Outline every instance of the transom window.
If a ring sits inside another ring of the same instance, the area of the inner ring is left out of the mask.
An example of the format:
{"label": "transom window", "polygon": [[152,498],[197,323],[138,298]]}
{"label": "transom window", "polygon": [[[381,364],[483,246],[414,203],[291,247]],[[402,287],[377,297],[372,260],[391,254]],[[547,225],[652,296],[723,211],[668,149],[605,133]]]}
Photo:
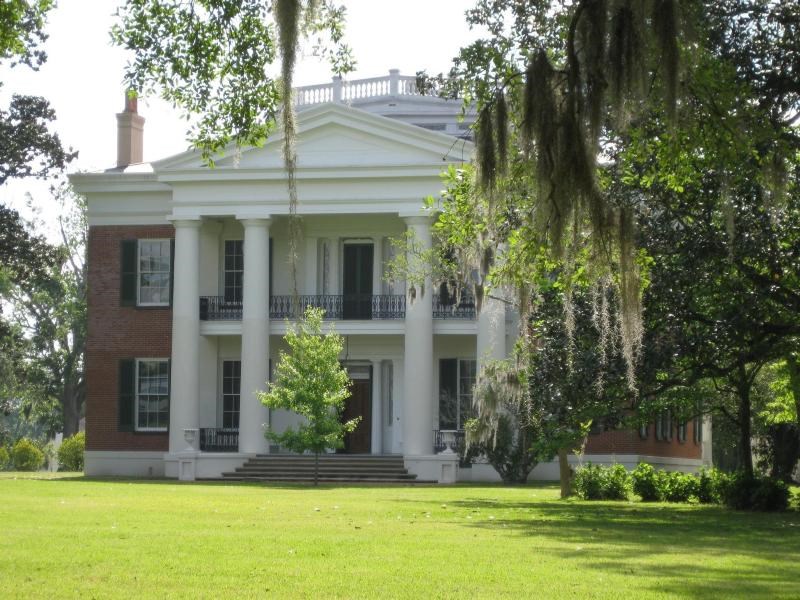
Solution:
{"label": "transom window", "polygon": [[242,302],[243,278],[243,240],[226,240],[224,246],[224,298],[226,302],[232,302],[237,303]]}
{"label": "transom window", "polygon": [[473,398],[473,389],[476,377],[476,359],[440,359],[439,427],[443,430],[462,430],[466,421],[474,416],[472,404]]}
{"label": "transom window", "polygon": [[136,429],[142,431],[164,431],[168,429],[169,409],[169,359],[139,359],[136,363],[136,413],[135,417]]}
{"label": "transom window", "polygon": [[222,424],[223,428],[239,428],[240,403],[241,377],[241,361],[237,360],[228,360],[223,361],[222,417]]}
{"label": "transom window", "polygon": [[170,301],[170,240],[157,240],[141,239],[138,244],[138,305],[168,305]]}

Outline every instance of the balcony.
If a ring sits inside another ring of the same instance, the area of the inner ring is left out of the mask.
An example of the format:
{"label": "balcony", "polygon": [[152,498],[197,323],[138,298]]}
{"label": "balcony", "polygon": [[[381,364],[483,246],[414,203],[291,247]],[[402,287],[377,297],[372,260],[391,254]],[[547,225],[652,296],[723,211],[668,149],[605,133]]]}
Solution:
{"label": "balcony", "polygon": [[[405,318],[405,295],[299,295],[295,303],[294,297],[289,294],[270,297],[270,319],[293,319],[303,314],[308,307],[322,308],[325,312],[324,320],[399,320]],[[476,319],[476,306],[473,296],[462,296],[458,302],[453,298],[434,294],[432,307],[433,319],[470,321]],[[200,298],[199,309],[201,321],[240,321],[242,317],[242,301],[229,301],[220,296],[206,296]]]}
{"label": "balcony", "polygon": [[[289,295],[271,296],[269,310],[271,319],[293,319],[303,314],[308,307],[322,308],[325,312],[324,319],[329,320],[388,320],[405,319],[405,295],[356,295],[301,295],[296,297]],[[209,296],[200,298],[200,319],[204,321],[229,321],[242,319],[242,302],[226,301],[224,297]]]}
{"label": "balcony", "polygon": [[449,319],[472,320],[476,319],[477,312],[474,297],[467,295],[463,295],[458,302],[453,296],[445,296],[438,294],[434,294],[433,299],[433,319]]}

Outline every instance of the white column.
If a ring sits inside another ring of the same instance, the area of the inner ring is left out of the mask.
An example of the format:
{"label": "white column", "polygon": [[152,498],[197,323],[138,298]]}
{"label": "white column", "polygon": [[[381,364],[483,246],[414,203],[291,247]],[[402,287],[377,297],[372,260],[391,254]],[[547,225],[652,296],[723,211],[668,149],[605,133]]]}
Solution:
{"label": "white column", "polygon": [[197,429],[199,425],[199,288],[200,220],[177,220],[173,222],[175,228],[174,271],[170,407],[169,453],[198,449],[199,440],[195,440],[193,449],[184,437],[184,429]]}
{"label": "white column", "polygon": [[373,240],[373,286],[372,295],[377,296],[382,295],[383,265],[383,237],[375,237]]}
{"label": "white column", "polygon": [[242,322],[240,418],[239,429],[239,451],[243,453],[264,453],[268,451],[268,444],[264,434],[264,426],[268,421],[268,409],[256,398],[256,392],[265,390],[268,377],[269,345],[269,301],[268,297],[269,243],[270,219],[241,219],[244,230],[243,315]]}
{"label": "white column", "polygon": [[382,426],[383,422],[382,407],[382,373],[380,360],[372,360],[372,393],[371,454],[382,454]]}
{"label": "white column", "polygon": [[484,295],[481,310],[478,317],[477,352],[477,360],[478,374],[486,361],[501,360],[505,358],[506,340],[505,305],[501,300]]}
{"label": "white column", "polygon": [[328,294],[335,295],[340,294],[339,267],[340,241],[338,237],[331,237],[329,243],[329,270],[328,275],[329,289]]}
{"label": "white column", "polygon": [[[431,281],[427,278],[423,286],[417,286],[412,295],[410,285],[406,285],[406,301],[404,367],[403,378],[404,382],[403,433],[403,448],[405,456],[428,455],[433,454],[433,405],[435,398],[433,387],[433,334],[432,301],[433,291]],[[407,217],[406,222],[420,248],[424,250],[431,247],[432,241],[429,217]]]}
{"label": "white column", "polygon": [[301,294],[305,294],[312,295],[317,293],[317,284],[318,270],[317,266],[318,252],[318,239],[313,237],[305,237],[305,243],[304,270],[305,276],[304,280],[305,284]]}

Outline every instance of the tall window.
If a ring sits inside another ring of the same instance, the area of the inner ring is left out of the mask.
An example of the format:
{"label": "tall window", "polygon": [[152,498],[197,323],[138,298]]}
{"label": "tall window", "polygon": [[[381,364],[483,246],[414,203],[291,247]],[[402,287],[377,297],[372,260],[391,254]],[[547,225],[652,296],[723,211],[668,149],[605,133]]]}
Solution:
{"label": "tall window", "polygon": [[240,400],[241,376],[241,361],[237,360],[227,360],[223,362],[223,375],[222,380],[223,384],[222,395],[222,424],[223,428],[239,428]]}
{"label": "tall window", "polygon": [[659,413],[656,420],[656,439],[659,441],[672,441],[672,422],[670,410],[664,410]]}
{"label": "tall window", "polygon": [[476,376],[476,359],[440,359],[439,402],[439,428],[445,430],[451,429],[455,430],[463,429],[466,421],[473,416],[472,402],[473,398],[473,388]]}
{"label": "tall window", "polygon": [[136,413],[135,417],[136,429],[142,431],[163,431],[167,429],[169,414],[169,361],[165,359],[138,359],[136,365]]}
{"label": "tall window", "polygon": [[693,440],[695,444],[702,444],[702,429],[703,421],[702,416],[698,416],[693,419]]}
{"label": "tall window", "polygon": [[226,302],[242,302],[243,276],[243,240],[226,240],[224,246],[224,298]]}
{"label": "tall window", "polygon": [[138,305],[168,305],[170,300],[170,240],[157,240],[141,239],[138,245]]}

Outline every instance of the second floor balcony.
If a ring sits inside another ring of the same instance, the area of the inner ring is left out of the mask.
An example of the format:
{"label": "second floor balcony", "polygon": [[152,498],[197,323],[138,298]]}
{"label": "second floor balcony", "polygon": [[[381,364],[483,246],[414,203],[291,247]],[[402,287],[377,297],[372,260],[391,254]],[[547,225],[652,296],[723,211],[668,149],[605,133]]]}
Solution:
{"label": "second floor balcony", "polygon": [[[276,295],[270,297],[269,310],[271,319],[294,319],[303,314],[309,306],[325,310],[324,320],[401,320],[405,318],[406,308],[406,299],[404,295],[387,295],[349,294],[347,295],[300,295],[296,297],[289,295]],[[223,296],[202,296],[199,303],[199,312],[201,321],[241,321],[243,306],[242,301],[228,300]],[[466,298],[457,304],[451,303],[443,303],[439,295],[433,295],[433,319],[446,319],[474,320],[476,316],[475,304],[471,298]]]}

